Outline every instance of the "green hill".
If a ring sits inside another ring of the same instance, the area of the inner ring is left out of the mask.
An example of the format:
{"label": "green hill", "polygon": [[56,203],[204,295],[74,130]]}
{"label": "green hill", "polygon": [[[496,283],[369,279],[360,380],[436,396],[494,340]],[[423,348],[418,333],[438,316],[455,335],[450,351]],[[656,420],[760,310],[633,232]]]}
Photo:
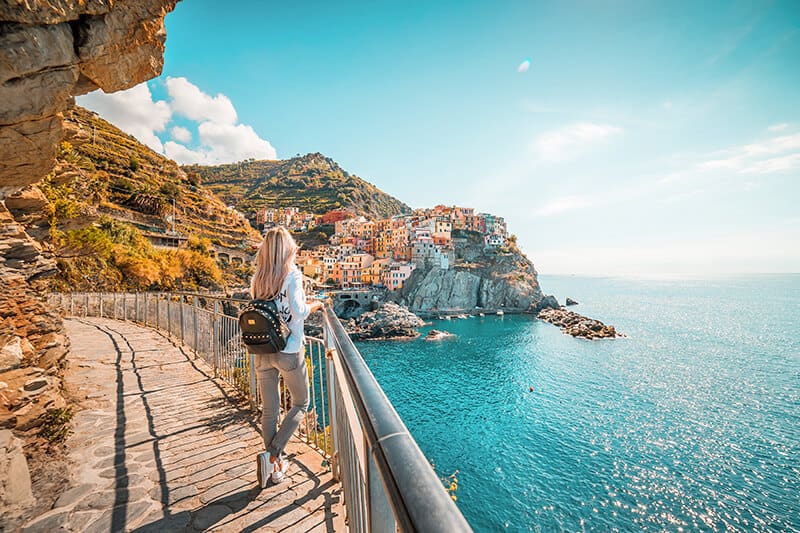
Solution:
{"label": "green hill", "polygon": [[[76,106],[66,116],[71,140],[62,143],[55,170],[39,187],[50,202],[48,239],[57,257],[60,271],[55,283],[71,288],[95,289],[216,288],[229,284],[240,285],[249,275],[250,264],[232,269],[226,259],[237,255],[241,258],[259,242],[260,236],[243,217],[171,160],[155,152],[88,110]],[[185,245],[177,249],[155,246],[161,237],[177,237]]]}
{"label": "green hill", "polygon": [[318,153],[311,154],[286,160],[249,160],[238,163],[213,166],[192,165],[183,167],[187,174],[199,177],[203,184],[220,196],[226,203],[233,204],[252,219],[258,209],[266,207],[297,207],[304,211],[320,214],[337,209],[347,209],[368,217],[383,218],[412,211],[407,205],[360,178],[345,171],[332,159]]}

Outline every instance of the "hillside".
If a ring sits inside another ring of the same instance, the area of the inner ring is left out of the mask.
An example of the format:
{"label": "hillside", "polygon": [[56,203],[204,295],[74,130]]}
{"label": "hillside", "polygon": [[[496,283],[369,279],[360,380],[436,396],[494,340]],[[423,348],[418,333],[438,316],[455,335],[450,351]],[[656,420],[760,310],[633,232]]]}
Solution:
{"label": "hillside", "polygon": [[203,184],[220,196],[226,203],[234,205],[252,219],[257,210],[264,207],[297,207],[306,212],[321,213],[336,209],[347,209],[371,218],[383,218],[411,211],[407,205],[360,178],[345,171],[333,160],[318,153],[311,154],[286,160],[266,161],[251,160],[233,164],[210,166],[191,165],[183,167],[190,176],[197,175]]}
{"label": "hillside", "polygon": [[[225,261],[215,265],[217,254],[245,256],[259,242],[259,234],[236,211],[229,208],[212,192],[187,174],[174,162],[155,152],[88,110],[76,107],[65,116],[70,133],[68,140],[61,144],[55,171],[39,186],[49,204],[45,220],[35,221],[29,216],[28,225],[37,237],[50,243],[59,262],[60,273],[57,280],[87,288],[181,288],[217,287],[227,284],[239,284],[248,277],[248,265],[233,270]],[[175,234],[188,245],[179,250],[152,246],[147,237],[157,240]]]}

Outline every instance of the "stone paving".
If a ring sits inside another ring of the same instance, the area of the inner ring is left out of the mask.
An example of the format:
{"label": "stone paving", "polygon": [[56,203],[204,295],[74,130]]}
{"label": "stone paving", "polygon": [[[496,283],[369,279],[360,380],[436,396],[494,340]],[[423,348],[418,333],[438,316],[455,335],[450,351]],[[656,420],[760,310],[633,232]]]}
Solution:
{"label": "stone paving", "polygon": [[59,497],[53,509],[26,524],[22,531],[141,532],[184,531],[345,531],[339,484],[334,482],[320,455],[295,438],[287,449],[291,462],[290,481],[261,490],[256,483],[255,455],[264,448],[253,414],[238,408],[230,399],[230,390],[210,377],[207,367],[188,350],[177,346],[155,331],[124,322],[102,319],[73,319],[65,322],[73,345],[64,379],[68,395],[80,400],[73,421],[74,433],[67,442],[70,457],[74,464],[71,486]]}

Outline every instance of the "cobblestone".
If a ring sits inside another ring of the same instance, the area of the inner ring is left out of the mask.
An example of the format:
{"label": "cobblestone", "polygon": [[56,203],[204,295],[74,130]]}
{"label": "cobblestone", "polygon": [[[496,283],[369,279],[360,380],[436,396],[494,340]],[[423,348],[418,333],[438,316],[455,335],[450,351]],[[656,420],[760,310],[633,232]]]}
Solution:
{"label": "cobblestone", "polygon": [[261,490],[256,483],[255,458],[263,446],[253,415],[229,401],[230,391],[187,349],[179,349],[156,331],[125,322],[102,319],[75,319],[66,321],[72,347],[64,382],[68,394],[79,401],[73,421],[74,433],[66,443],[74,467],[70,488],[59,497],[53,510],[30,521],[23,531],[256,531],[345,531],[339,485],[333,482],[329,471],[322,466],[322,457],[294,438],[287,449],[291,461],[290,481]]}

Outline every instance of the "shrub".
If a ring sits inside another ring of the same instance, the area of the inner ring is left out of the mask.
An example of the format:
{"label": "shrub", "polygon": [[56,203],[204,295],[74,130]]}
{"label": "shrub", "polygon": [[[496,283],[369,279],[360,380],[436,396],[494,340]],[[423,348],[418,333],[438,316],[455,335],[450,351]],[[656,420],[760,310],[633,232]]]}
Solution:
{"label": "shrub", "polygon": [[[201,237],[195,235],[191,235],[187,242],[187,249],[204,255],[210,255],[211,243],[209,239]],[[215,240],[219,241],[218,239]]]}
{"label": "shrub", "polygon": [[164,196],[168,198],[173,199],[178,198],[180,192],[180,188],[175,184],[171,182],[164,182],[159,189],[159,193]]}
{"label": "shrub", "polygon": [[71,407],[55,408],[47,410],[41,427],[38,434],[40,436],[52,444],[58,444],[64,442],[72,432],[69,424],[73,416],[73,412]]}

